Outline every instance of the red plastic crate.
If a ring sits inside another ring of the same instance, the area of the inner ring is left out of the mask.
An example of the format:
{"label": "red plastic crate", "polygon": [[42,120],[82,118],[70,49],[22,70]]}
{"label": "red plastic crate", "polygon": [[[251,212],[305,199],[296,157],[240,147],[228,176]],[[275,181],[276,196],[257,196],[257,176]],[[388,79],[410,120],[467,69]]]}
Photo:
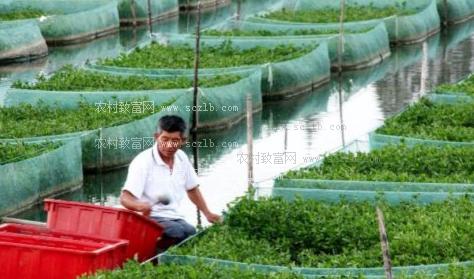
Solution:
{"label": "red plastic crate", "polygon": [[108,244],[65,239],[61,239],[41,236],[23,235],[14,233],[2,232],[0,235],[0,266],[2,267],[1,274],[1,278],[18,278],[27,279],[31,278],[48,279],[71,279],[86,273],[92,273],[97,270],[110,268],[115,265],[114,260],[117,254],[125,254],[126,250],[126,242],[121,242],[114,244]]}
{"label": "red plastic crate", "polygon": [[9,233],[18,234],[24,236],[31,236],[56,239],[61,239],[77,241],[84,242],[89,242],[107,245],[114,245],[118,244],[117,248],[114,253],[110,254],[110,265],[106,267],[111,269],[122,266],[126,259],[126,251],[128,247],[128,240],[118,239],[113,239],[100,237],[96,237],[83,235],[72,233],[62,233],[53,231],[45,227],[32,225],[14,224],[7,224],[9,223],[0,225],[0,235],[5,233]]}
{"label": "red plastic crate", "polygon": [[47,227],[55,231],[62,232],[70,232],[85,235],[125,239],[129,241],[129,245],[126,254],[127,258],[132,258],[137,257],[138,261],[143,261],[153,257],[156,253],[156,242],[162,236],[163,228],[158,223],[133,211],[124,209],[93,205],[94,204],[67,201],[48,199],[44,199],[45,209],[48,213],[47,222]]}

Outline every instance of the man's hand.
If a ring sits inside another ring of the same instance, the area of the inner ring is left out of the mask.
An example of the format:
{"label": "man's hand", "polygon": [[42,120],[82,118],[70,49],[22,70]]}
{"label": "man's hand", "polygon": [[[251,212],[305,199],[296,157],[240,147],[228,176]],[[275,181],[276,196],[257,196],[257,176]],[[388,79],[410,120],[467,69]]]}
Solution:
{"label": "man's hand", "polygon": [[218,215],[213,213],[209,210],[203,197],[198,187],[199,186],[197,186],[187,192],[190,199],[204,215],[209,222],[212,223],[218,223],[222,222],[222,218]]}
{"label": "man's hand", "polygon": [[140,203],[140,205],[138,205],[137,210],[137,211],[141,212],[144,216],[150,216],[152,207],[147,203]]}
{"label": "man's hand", "polygon": [[209,222],[214,224],[215,223],[221,223],[222,221],[222,219],[220,215],[212,213],[213,212],[208,212],[210,213],[205,214],[205,216],[208,221]]}
{"label": "man's hand", "polygon": [[148,203],[139,201],[139,200],[128,191],[124,190],[121,194],[120,199],[121,204],[126,208],[130,210],[141,212],[144,216],[148,216],[150,215],[152,206]]}

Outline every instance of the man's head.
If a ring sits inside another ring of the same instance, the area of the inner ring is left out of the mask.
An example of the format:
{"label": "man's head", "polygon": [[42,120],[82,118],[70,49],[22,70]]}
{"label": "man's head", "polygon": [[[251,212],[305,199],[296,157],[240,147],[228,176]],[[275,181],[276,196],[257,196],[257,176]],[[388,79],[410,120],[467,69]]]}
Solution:
{"label": "man's head", "polygon": [[167,158],[172,158],[176,152],[182,145],[186,139],[186,123],[181,117],[168,115],[161,118],[158,123],[157,128],[155,135],[155,139],[158,144],[158,148],[161,155]]}

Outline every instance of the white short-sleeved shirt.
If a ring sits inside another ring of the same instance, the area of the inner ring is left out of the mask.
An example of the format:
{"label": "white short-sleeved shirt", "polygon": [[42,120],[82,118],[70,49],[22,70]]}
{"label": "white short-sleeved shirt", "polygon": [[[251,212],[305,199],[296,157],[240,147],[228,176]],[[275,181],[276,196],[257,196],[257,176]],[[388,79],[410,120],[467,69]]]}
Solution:
{"label": "white short-sleeved shirt", "polygon": [[[191,190],[199,185],[198,178],[196,173],[188,157],[182,150],[178,150],[174,156],[173,170],[171,171],[168,165],[165,164],[158,152],[156,142],[153,147],[145,150],[136,156],[129,166],[128,175],[122,191],[127,190],[140,201],[149,203],[152,207],[151,216],[156,217],[163,217],[181,219],[185,218],[179,209],[181,202],[187,191]],[[167,205],[158,202],[160,196],[169,196],[169,204]]]}

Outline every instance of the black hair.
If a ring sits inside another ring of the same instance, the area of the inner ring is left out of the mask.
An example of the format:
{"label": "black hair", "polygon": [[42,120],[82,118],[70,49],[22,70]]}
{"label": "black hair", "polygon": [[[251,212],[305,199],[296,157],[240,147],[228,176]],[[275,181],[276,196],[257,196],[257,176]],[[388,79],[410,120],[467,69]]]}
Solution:
{"label": "black hair", "polygon": [[165,131],[171,133],[175,132],[179,132],[183,135],[185,134],[186,130],[186,124],[183,118],[173,115],[168,115],[161,117],[158,122],[157,131],[158,132]]}

